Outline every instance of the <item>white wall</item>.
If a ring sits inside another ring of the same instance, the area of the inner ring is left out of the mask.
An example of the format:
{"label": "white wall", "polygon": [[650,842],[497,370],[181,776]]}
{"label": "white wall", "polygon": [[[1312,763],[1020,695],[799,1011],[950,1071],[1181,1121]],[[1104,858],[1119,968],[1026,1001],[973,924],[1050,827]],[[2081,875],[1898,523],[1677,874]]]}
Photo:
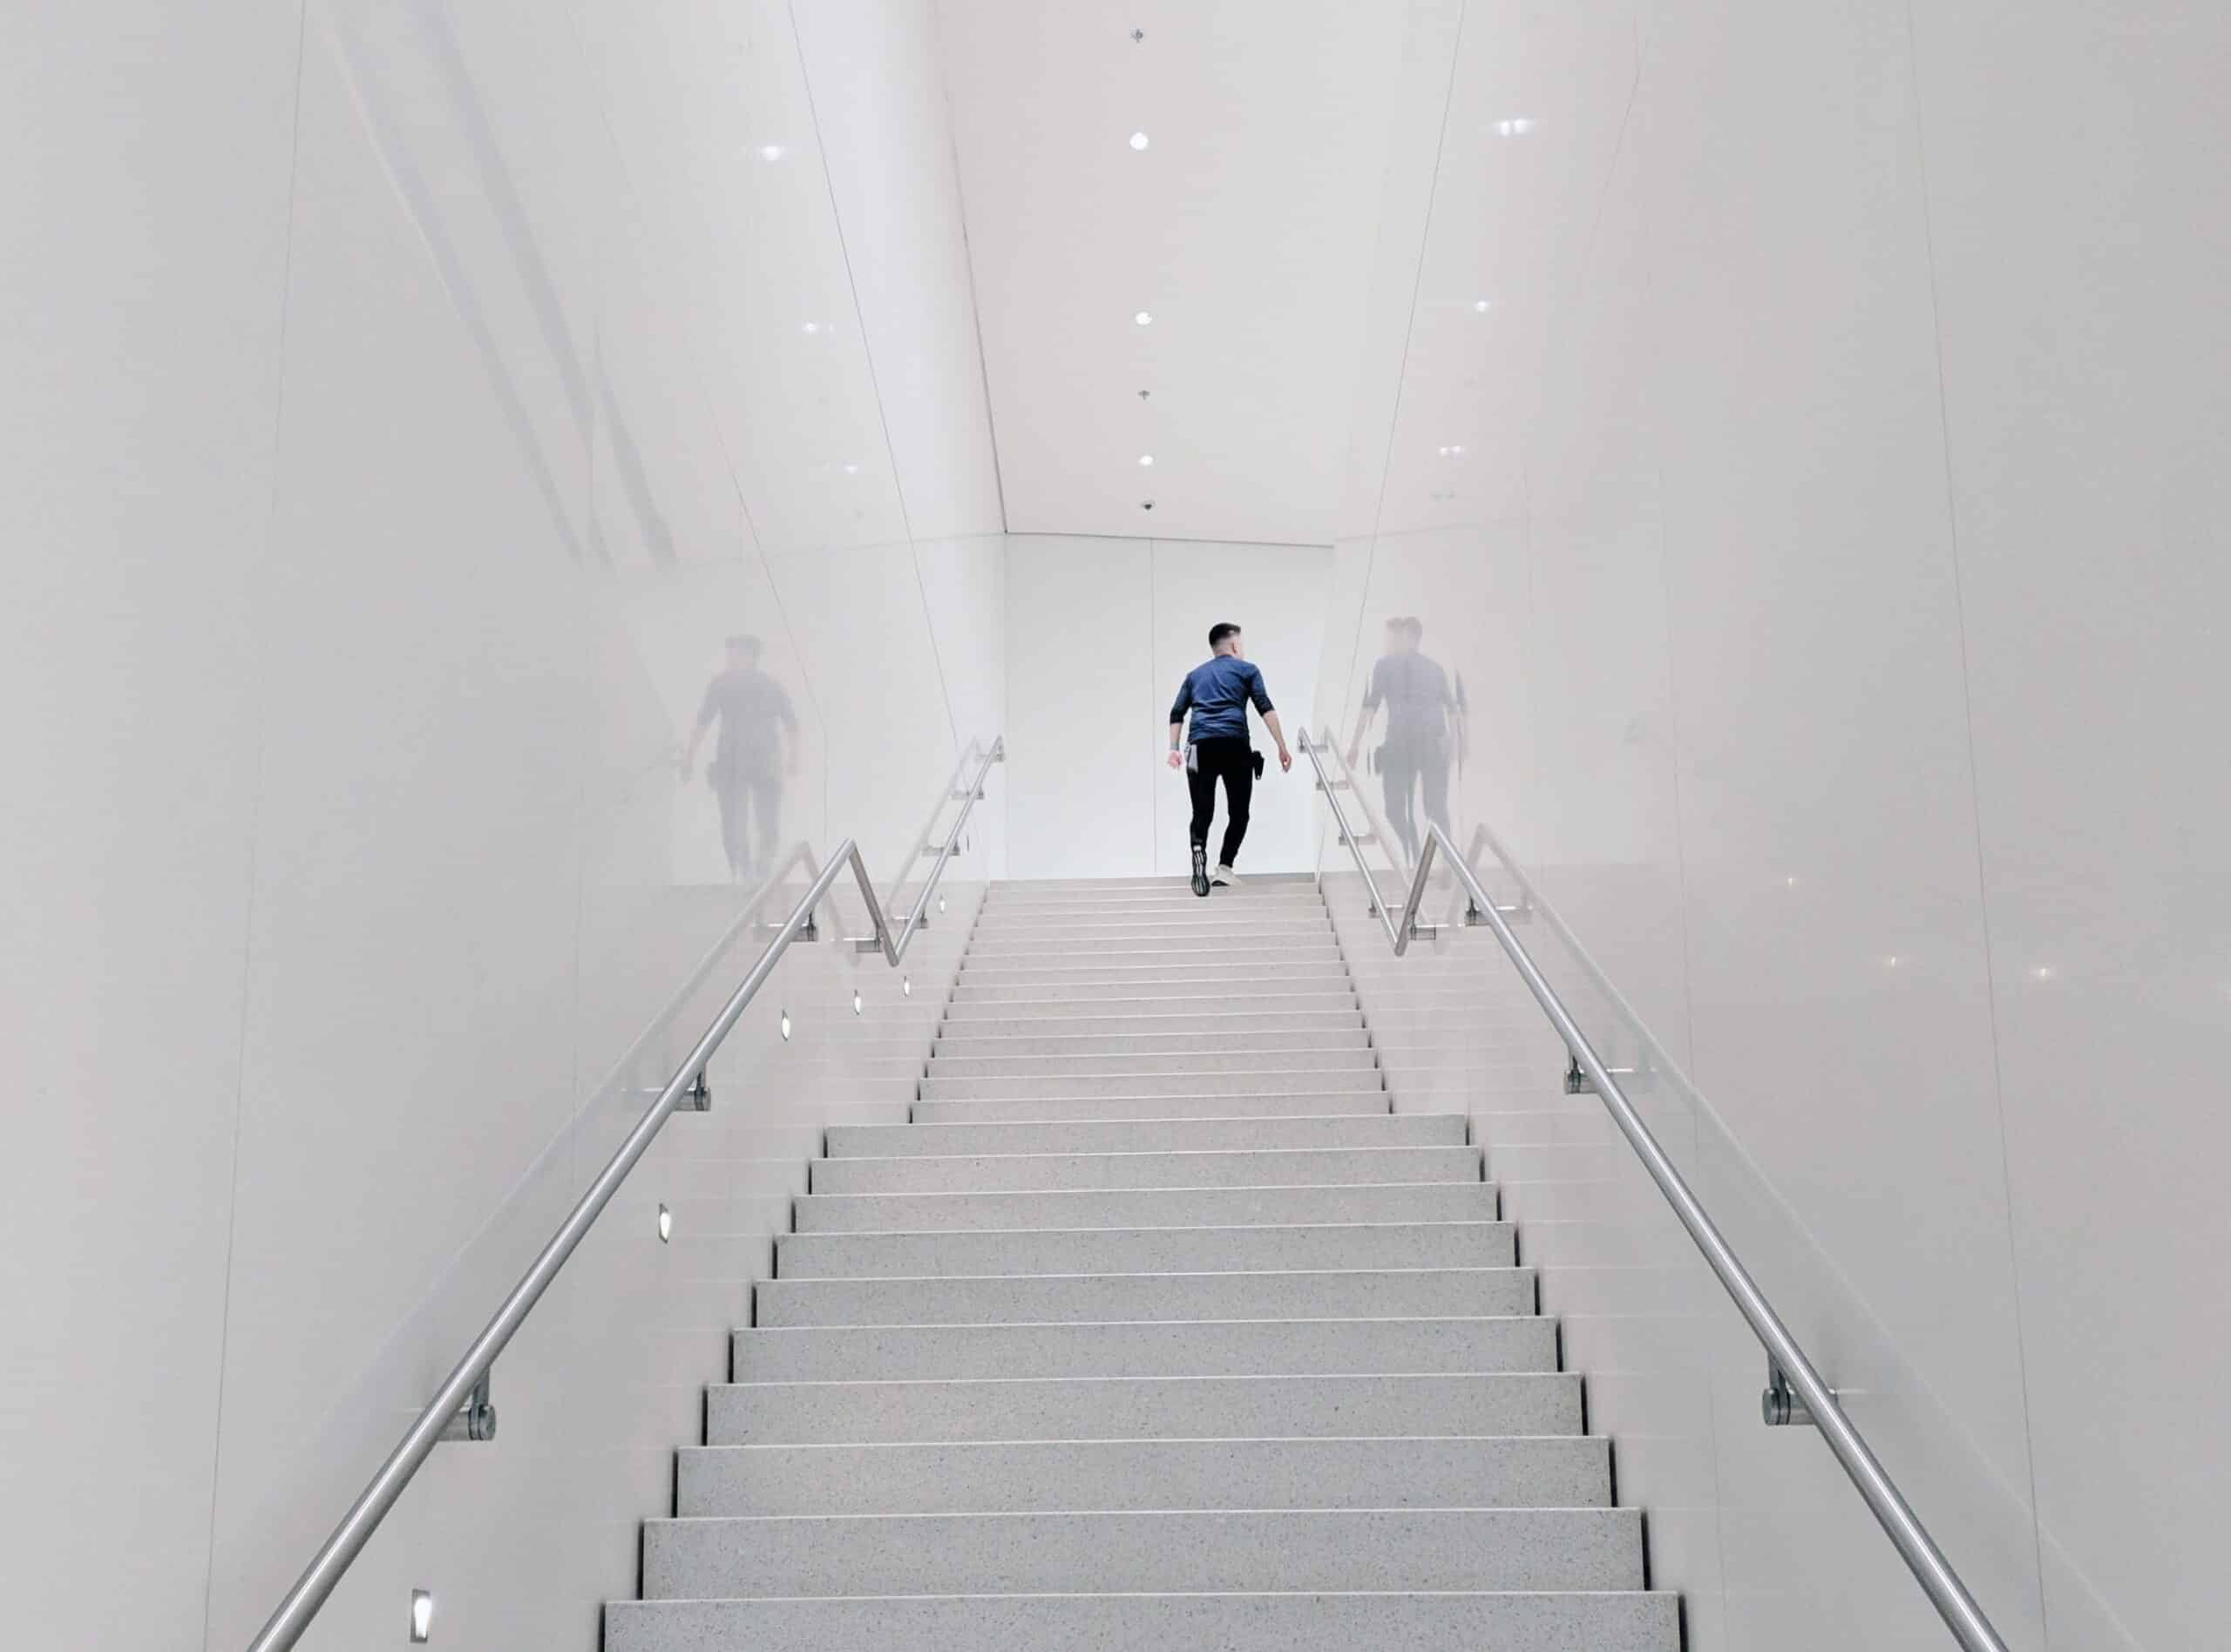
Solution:
{"label": "white wall", "polygon": [[[9,1466],[0,1580],[26,1643],[177,1648],[241,1644],[757,946],[748,929],[698,991],[668,1004],[708,945],[739,917],[702,779],[677,784],[673,760],[728,633],[756,632],[803,723],[783,833],[820,847],[856,833],[890,879],[969,737],[993,735],[1005,695],[1000,519],[927,0],[816,10],[799,31],[781,2],[635,10],[311,0],[193,22],[141,3],[22,18],[1,75],[12,257],[0,261],[5,530],[0,710],[0,1069],[17,1103],[0,1187],[0,1458]],[[499,1440],[440,1450],[304,1644],[361,1647],[396,1635],[410,1586],[437,1590],[444,1642],[594,1646],[600,1600],[633,1589],[638,1518],[666,1509],[671,1467],[822,1122],[843,1107],[894,1117],[961,929],[946,924],[908,960],[919,990],[833,946],[797,952],[715,1066],[716,1113],[671,1127],[497,1374]],[[953,887],[961,912],[997,848],[994,808]],[[853,279],[861,247],[913,272],[904,286]],[[676,1242],[655,1242],[657,1203],[677,1211]],[[843,900],[824,923],[853,933],[865,915]]]}
{"label": "white wall", "polygon": [[[1007,539],[1007,872],[1015,877],[1182,877],[1190,870],[1185,775],[1166,766],[1168,710],[1185,673],[1208,657],[1207,629],[1225,619],[1243,626],[1248,657],[1258,665],[1290,741],[1313,714],[1326,602],[1330,548],[1015,534]],[[1305,771],[1281,776],[1271,742],[1258,729],[1267,772],[1256,789],[1239,870],[1265,872],[1306,870],[1315,856]],[[1221,797],[1214,839],[1223,833]]]}
{"label": "white wall", "polygon": [[[2213,285],[2231,247],[2231,194],[2216,164],[2231,125],[2211,70],[2231,52],[2231,17],[2219,6],[1841,3],[1468,3],[1415,290],[1398,406],[1379,427],[1386,488],[1336,563],[1334,634],[1324,695],[1353,708],[1380,618],[1432,597],[1451,656],[1501,685],[1465,780],[1462,825],[1492,821],[1711,1104],[1668,1084],[1647,1098],[1659,1126],[2014,1646],[2202,1645],[2227,1615],[2220,1482],[2231,1453],[2220,1408],[2158,1403],[2161,1383],[2226,1363],[2215,1280],[2231,1228],[2215,1187],[2225,1140],[2208,1050],[2231,1019],[2231,922],[2208,856],[2231,816],[2217,744],[2231,331]],[[1464,1093],[1591,1391],[1591,1417],[1619,1438],[1622,1495],[1651,1506],[1654,1580],[1684,1590],[1695,1647],[1935,1645],[1942,1634],[1814,1439],[1757,1427],[1759,1360],[1594,1115],[1537,1079],[1420,1037],[1402,1057],[1410,1098]],[[1631,1055],[1635,1039],[1535,928],[1597,1035]],[[1426,967],[1465,981],[1475,935]]]}

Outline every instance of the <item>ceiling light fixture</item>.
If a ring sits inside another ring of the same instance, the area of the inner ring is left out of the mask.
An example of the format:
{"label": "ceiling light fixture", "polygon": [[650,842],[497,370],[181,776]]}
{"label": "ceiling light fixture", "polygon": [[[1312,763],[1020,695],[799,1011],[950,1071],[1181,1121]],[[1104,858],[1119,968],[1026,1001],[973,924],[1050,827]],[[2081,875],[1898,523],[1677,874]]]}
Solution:
{"label": "ceiling light fixture", "polygon": [[1489,300],[1482,298],[1474,301],[1473,308],[1476,313],[1484,314],[1488,312],[1492,307]]}
{"label": "ceiling light fixture", "polygon": [[784,146],[778,144],[766,144],[760,146],[757,152],[762,159],[770,162],[780,160],[786,152]]}
{"label": "ceiling light fixture", "polygon": [[1143,309],[1135,313],[1134,319],[1135,324],[1143,327],[1151,325],[1154,318],[1150,312]]}
{"label": "ceiling light fixture", "polygon": [[1494,129],[1498,135],[1505,138],[1522,137],[1529,134],[1536,129],[1536,122],[1532,118],[1516,117],[1499,119],[1494,123]]}
{"label": "ceiling light fixture", "polygon": [[802,324],[801,330],[808,336],[817,335],[821,332],[823,324],[817,322],[806,322]]}
{"label": "ceiling light fixture", "polygon": [[1129,147],[1136,152],[1143,152],[1149,147],[1150,140],[1148,134],[1142,131],[1135,131],[1129,139]]}
{"label": "ceiling light fixture", "polygon": [[1155,462],[1154,457],[1150,454],[1142,454],[1137,461],[1141,467],[1151,467]]}

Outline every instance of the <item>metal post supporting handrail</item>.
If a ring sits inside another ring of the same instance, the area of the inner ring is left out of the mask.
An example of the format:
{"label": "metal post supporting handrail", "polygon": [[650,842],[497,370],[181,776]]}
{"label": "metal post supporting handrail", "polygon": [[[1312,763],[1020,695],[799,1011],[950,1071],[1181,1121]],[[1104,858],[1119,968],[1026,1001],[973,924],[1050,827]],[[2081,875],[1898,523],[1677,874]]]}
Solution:
{"label": "metal post supporting handrail", "polygon": [[[859,950],[882,951],[893,967],[899,962],[957,843],[969,810],[964,806],[895,944],[861,852],[853,838],[844,839],[818,873],[709,1027],[457,1363],[251,1642],[248,1652],[288,1652],[468,1402],[492,1433],[493,1422],[484,1389],[492,1367],[671,1116],[686,1100],[702,1097],[706,1067],[840,876],[849,870],[876,921],[877,938]],[[980,765],[970,793],[980,792],[991,763],[1003,759],[1003,741],[996,741]]]}
{"label": "metal post supporting handrail", "polygon": [[[1510,960],[1710,1267],[1766,1351],[1772,1369],[1780,1373],[1824,1436],[1832,1452],[1964,1652],[2008,1652],[2007,1646],[1861,1433],[1843,1412],[1837,1398],[1721,1233],[1476,877],[1438,823],[1427,822],[1406,921],[1414,917],[1436,853],[1443,853]],[[1305,733],[1301,748],[1311,755],[1338,822],[1341,814],[1322,764]],[[1385,924],[1385,907],[1366,867],[1366,880]],[[1399,956],[1407,938],[1388,925]]]}

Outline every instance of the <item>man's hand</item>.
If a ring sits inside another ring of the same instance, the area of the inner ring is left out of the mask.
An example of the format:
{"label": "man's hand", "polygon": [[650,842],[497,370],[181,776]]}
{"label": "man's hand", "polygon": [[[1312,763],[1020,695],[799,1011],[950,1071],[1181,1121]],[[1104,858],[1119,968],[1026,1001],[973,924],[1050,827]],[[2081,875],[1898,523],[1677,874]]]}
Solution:
{"label": "man's hand", "polygon": [[1183,760],[1181,753],[1177,749],[1172,748],[1168,755],[1168,766],[1174,769],[1183,767]]}
{"label": "man's hand", "polygon": [[1282,744],[1278,750],[1282,772],[1291,772],[1293,762],[1293,758],[1291,750]]}

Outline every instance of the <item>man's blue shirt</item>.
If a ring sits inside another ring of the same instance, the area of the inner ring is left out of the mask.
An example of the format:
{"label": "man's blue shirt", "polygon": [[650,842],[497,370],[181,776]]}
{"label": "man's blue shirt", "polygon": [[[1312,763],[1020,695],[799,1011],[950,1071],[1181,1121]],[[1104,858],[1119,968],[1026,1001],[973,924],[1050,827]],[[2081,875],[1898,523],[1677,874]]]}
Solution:
{"label": "man's blue shirt", "polygon": [[1193,714],[1188,737],[1192,741],[1219,737],[1248,738],[1246,708],[1251,701],[1260,714],[1273,710],[1260,672],[1253,664],[1233,655],[1214,656],[1190,673],[1183,682],[1170,712],[1170,721],[1174,724],[1183,721],[1189,708]]}

